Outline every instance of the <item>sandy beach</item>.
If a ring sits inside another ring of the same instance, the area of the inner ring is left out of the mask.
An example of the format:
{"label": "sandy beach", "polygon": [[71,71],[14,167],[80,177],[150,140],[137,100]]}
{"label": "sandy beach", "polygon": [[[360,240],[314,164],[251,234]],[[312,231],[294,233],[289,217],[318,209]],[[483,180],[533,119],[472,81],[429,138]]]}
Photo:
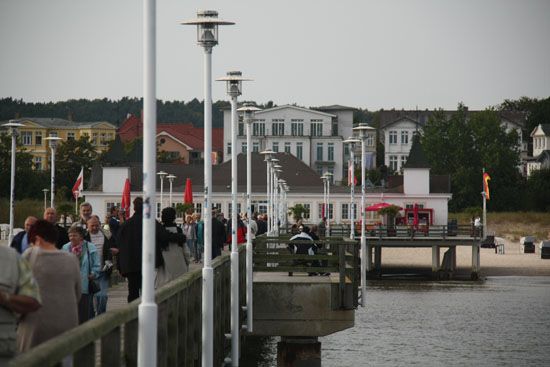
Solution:
{"label": "sandy beach", "polygon": [[[536,245],[536,250],[535,254],[528,254],[520,253],[520,246],[519,242],[515,242],[505,239],[505,254],[496,254],[494,249],[486,248],[481,248],[481,276],[550,276],[550,259],[541,259],[538,243]],[[382,255],[382,268],[396,268],[405,269],[409,268],[412,270],[423,269],[430,270],[432,253],[430,248],[413,248],[409,249],[399,248],[384,248]],[[457,273],[462,274],[469,274],[471,267],[471,258],[472,256],[470,247],[459,246],[457,249]],[[446,249],[441,249],[441,259],[443,254]]]}

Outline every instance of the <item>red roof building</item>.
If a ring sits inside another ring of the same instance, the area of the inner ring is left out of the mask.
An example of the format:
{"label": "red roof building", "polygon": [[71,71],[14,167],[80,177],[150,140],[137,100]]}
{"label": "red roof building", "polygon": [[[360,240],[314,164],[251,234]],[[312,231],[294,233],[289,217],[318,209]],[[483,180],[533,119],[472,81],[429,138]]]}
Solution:
{"label": "red roof building", "polygon": [[[193,126],[191,123],[158,123],[156,139],[159,151],[164,152],[168,158],[187,164],[192,163],[198,163],[202,161],[204,157],[204,129]],[[143,125],[142,118],[129,113],[127,118],[122,124],[117,131],[120,138],[123,143],[127,143],[141,137],[143,133]],[[222,161],[223,147],[223,128],[212,128],[212,160],[213,164],[217,164]]]}

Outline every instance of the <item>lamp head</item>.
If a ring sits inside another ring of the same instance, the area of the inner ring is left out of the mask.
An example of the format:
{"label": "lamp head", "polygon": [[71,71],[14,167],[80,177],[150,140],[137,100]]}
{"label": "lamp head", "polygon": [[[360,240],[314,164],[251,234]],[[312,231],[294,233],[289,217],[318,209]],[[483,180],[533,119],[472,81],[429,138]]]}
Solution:
{"label": "lamp head", "polygon": [[242,107],[236,110],[243,113],[243,119],[247,124],[251,124],[254,120],[255,114],[257,111],[261,111],[261,109],[253,105],[255,104],[249,103],[244,103]]}
{"label": "lamp head", "polygon": [[240,96],[242,93],[242,81],[249,81],[252,79],[247,79],[242,77],[242,72],[238,71],[228,71],[226,77],[218,78],[217,81],[226,81],[226,91],[229,96],[234,97]]}
{"label": "lamp head", "polygon": [[352,146],[361,142],[362,141],[354,137],[350,137],[342,142],[345,144],[350,144]]}
{"label": "lamp head", "polygon": [[157,176],[158,174],[161,179],[162,179],[169,174],[163,171],[159,171],[158,173],[157,171]]}
{"label": "lamp head", "polygon": [[367,138],[368,134],[370,131],[374,131],[375,129],[363,123],[364,124],[360,124],[356,127],[352,129],[354,130],[352,131],[357,132],[358,136],[361,140],[365,140]]}
{"label": "lamp head", "polygon": [[55,149],[57,146],[58,142],[62,140],[62,139],[56,136],[50,136],[45,138],[45,140],[47,140],[49,142],[50,148]]}
{"label": "lamp head", "polygon": [[170,182],[174,182],[172,181],[178,176],[172,175],[174,174],[170,174],[166,176],[167,180],[168,178]]}
{"label": "lamp head", "polygon": [[218,18],[218,12],[213,10],[203,10],[197,12],[197,18],[187,21],[180,22],[183,25],[197,25],[197,43],[202,46],[207,50],[211,50],[214,46],[218,44],[218,25],[231,25],[236,24],[233,22],[225,21]]}

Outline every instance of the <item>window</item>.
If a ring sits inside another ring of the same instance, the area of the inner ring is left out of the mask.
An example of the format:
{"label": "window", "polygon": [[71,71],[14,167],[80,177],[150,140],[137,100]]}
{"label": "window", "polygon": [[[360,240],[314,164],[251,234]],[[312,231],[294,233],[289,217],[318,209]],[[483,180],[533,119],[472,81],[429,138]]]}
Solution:
{"label": "window", "polygon": [[255,136],[264,136],[265,134],[265,123],[255,122],[252,127],[253,127],[252,135]]}
{"label": "window", "polygon": [[[328,219],[332,219],[334,218],[333,214],[334,214],[333,208],[333,204],[331,202],[328,206]],[[318,215],[319,219],[322,219],[323,209],[324,203],[319,203],[318,206]],[[325,215],[326,217],[326,214]]]}
{"label": "window", "polygon": [[391,170],[396,171],[397,169],[397,156],[393,155],[389,156],[389,166]]}
{"label": "window", "polygon": [[302,142],[298,142],[296,145],[296,157],[301,160],[303,159],[303,144]]}
{"label": "window", "polygon": [[242,142],[241,145],[241,149],[242,153],[246,153],[247,149],[247,144],[246,142]]}
{"label": "window", "polygon": [[259,152],[259,143],[257,142],[253,142],[253,145],[252,152]]}
{"label": "window", "polygon": [[350,219],[349,216],[349,204],[345,203],[341,205],[341,218],[344,219]]}
{"label": "window", "polygon": [[349,148],[349,144],[343,144],[344,146],[344,156],[349,156],[350,153]]}
{"label": "window", "polygon": [[245,135],[244,130],[244,123],[238,123],[238,134],[239,136],[243,136]]}
{"label": "window", "polygon": [[34,157],[33,161],[34,165],[34,168],[37,170],[41,170],[43,169],[42,164],[42,157]]}
{"label": "window", "polygon": [[[272,123],[272,135],[277,136],[283,136],[284,134],[284,123],[279,122],[276,122]],[[277,120],[272,120],[275,121]]]}
{"label": "window", "polygon": [[322,176],[323,174],[323,168],[322,166],[318,166],[317,168],[316,166],[316,171],[319,176]]}
{"label": "window", "polygon": [[42,145],[42,132],[38,131],[35,134],[35,145],[40,146]]}
{"label": "window", "polygon": [[303,119],[292,119],[291,122],[291,135],[294,136],[303,136]]}
{"label": "window", "polygon": [[303,204],[303,206],[307,211],[308,212],[304,212],[303,217],[303,219],[309,220],[310,218],[310,204]]}
{"label": "window", "polygon": [[[232,204],[230,201],[228,204],[228,211],[227,216],[228,218],[231,217],[232,213]],[[237,210],[238,216],[241,212],[241,203],[237,203]]]}
{"label": "window", "polygon": [[100,145],[104,146],[107,145],[107,140],[106,135],[107,137],[106,133],[101,133],[100,136]]}
{"label": "window", "polygon": [[332,136],[338,136],[338,124],[332,124]]}
{"label": "window", "polygon": [[401,132],[401,144],[407,145],[409,140],[409,136],[408,131],[404,130],[402,131]]}
{"label": "window", "polygon": [[73,132],[68,132],[67,135],[67,140],[75,140],[75,133]]}
{"label": "window", "polygon": [[291,153],[291,143],[289,142],[285,142],[284,149],[285,153]]}
{"label": "window", "polygon": [[318,161],[322,161],[323,159],[323,143],[317,143],[316,156],[316,160]]}
{"label": "window", "polygon": [[98,144],[98,133],[93,133],[92,135],[92,139],[91,144],[95,146],[96,145]]}
{"label": "window", "polygon": [[227,155],[230,155],[231,153],[231,142],[228,142],[227,145]]}
{"label": "window", "polygon": [[328,171],[331,175],[330,176],[330,182],[332,186],[334,183],[334,169],[335,168],[331,167],[329,169],[328,167],[327,173]]}
{"label": "window", "polygon": [[32,132],[27,131],[23,131],[21,134],[21,138],[23,146],[24,145],[32,145]]}
{"label": "window", "polygon": [[221,206],[222,207],[221,203],[212,203],[212,210],[222,211],[221,210]]}
{"label": "window", "polygon": [[328,161],[334,161],[334,143],[328,143]]}
{"label": "window", "polygon": [[111,208],[114,207],[119,207],[120,209],[120,202],[106,202],[106,213],[110,213]]}
{"label": "window", "polygon": [[58,137],[58,133],[55,131],[51,131],[49,135],[52,137]]}
{"label": "window", "polygon": [[367,147],[368,146],[370,147],[374,146],[374,136],[372,134],[369,134],[369,136],[368,134],[365,142]]}
{"label": "window", "polygon": [[389,132],[389,144],[397,144],[397,131],[393,130]]}
{"label": "window", "polygon": [[276,153],[280,152],[279,151],[279,143],[277,142],[273,142],[272,145],[272,151]]}
{"label": "window", "polygon": [[202,213],[202,203],[195,203],[195,212],[201,214],[201,218],[203,216]]}
{"label": "window", "polygon": [[322,123],[312,122],[317,120],[312,120],[310,128],[311,132],[310,136],[322,136]]}

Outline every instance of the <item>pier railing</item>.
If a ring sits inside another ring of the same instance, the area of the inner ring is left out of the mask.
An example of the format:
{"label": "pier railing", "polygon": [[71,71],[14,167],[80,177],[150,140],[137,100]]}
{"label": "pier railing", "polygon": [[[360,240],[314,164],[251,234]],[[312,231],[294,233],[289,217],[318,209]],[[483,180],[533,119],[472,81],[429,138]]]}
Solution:
{"label": "pier railing", "polygon": [[[47,367],[56,365],[66,358],[72,356],[74,366],[137,366],[138,313],[139,299],[122,308],[107,312],[34,348],[10,361],[9,366]],[[188,273],[169,283],[156,291],[156,301],[158,305],[158,361],[157,366],[197,366],[201,365],[202,303],[202,271],[199,269]],[[230,342],[225,335],[230,332],[230,257],[226,254],[213,260],[214,274],[214,365],[221,366],[230,349]],[[239,269],[240,305],[244,307],[246,296],[245,248],[241,247],[239,253]],[[246,315],[241,311],[241,318]],[[245,321],[241,320],[240,325]]]}
{"label": "pier railing", "polygon": [[358,289],[360,281],[359,241],[352,241],[348,239],[334,237],[315,241],[316,249],[313,254],[296,254],[291,246],[310,246],[312,241],[290,240],[289,236],[274,237],[258,236],[255,241],[253,260],[254,272],[288,272],[290,276],[296,273],[306,273],[313,275],[326,276],[330,274],[338,276],[338,308],[349,309],[358,307]]}

